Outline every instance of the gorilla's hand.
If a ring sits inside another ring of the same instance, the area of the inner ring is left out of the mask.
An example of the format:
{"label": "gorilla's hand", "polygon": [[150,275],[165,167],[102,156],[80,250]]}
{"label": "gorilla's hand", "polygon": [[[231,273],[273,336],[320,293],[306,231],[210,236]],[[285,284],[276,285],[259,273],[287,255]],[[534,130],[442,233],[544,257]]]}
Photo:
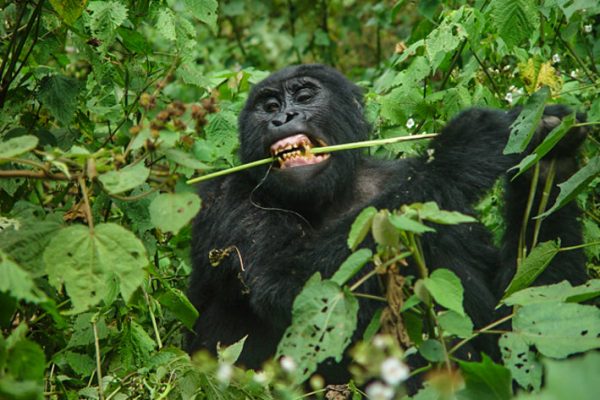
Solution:
{"label": "gorilla's hand", "polygon": [[[563,105],[552,105],[546,107],[543,115],[535,134],[532,144],[531,150],[541,143],[552,130],[561,123],[562,119],[571,114],[573,110]],[[587,135],[588,127],[574,127],[569,130],[561,140],[548,154],[544,159],[551,159],[570,158],[575,156],[579,147]],[[586,122],[586,115],[582,113],[577,113],[576,118],[578,122]]]}

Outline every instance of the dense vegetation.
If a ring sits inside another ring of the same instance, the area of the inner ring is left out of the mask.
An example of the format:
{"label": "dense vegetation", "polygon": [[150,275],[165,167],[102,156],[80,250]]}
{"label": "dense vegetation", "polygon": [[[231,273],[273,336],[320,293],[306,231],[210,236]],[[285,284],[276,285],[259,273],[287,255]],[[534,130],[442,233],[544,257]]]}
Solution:
{"label": "dense vegetation", "polygon": [[[298,367],[288,358],[269,364],[261,371],[245,371],[232,366],[243,342],[223,350],[218,359],[200,353],[192,361],[181,349],[183,333],[198,316],[184,294],[189,271],[189,223],[202,204],[188,178],[237,165],[237,116],[250,86],[278,67],[300,62],[321,62],[337,67],[366,89],[368,115],[374,126],[373,139],[437,131],[461,109],[473,105],[506,108],[525,104],[522,123],[516,127],[508,150],[523,147],[538,123],[543,104],[558,102],[586,112],[591,130],[580,155],[581,171],[562,186],[558,201],[530,214],[549,213],[572,200],[580,203],[590,277],[600,275],[600,169],[598,125],[600,118],[600,6],[596,0],[390,1],[323,0],[318,2],[287,1],[147,0],[135,1],[21,0],[0,2],[0,262],[0,399],[122,399],[129,398],[268,399],[297,398],[312,389],[321,396],[323,383],[316,375],[305,385],[297,385],[316,367],[317,356]],[[406,297],[388,293],[389,304],[402,312],[408,337],[402,351],[395,336],[374,336],[381,320],[374,320],[365,340],[353,349],[356,386],[374,380],[367,390],[373,399],[399,398],[404,394],[402,364],[391,362],[418,350],[429,362],[426,386],[414,399],[526,399],[595,399],[600,390],[600,321],[600,311],[592,302],[600,293],[600,279],[579,287],[563,284],[525,289],[561,248],[559,242],[545,242],[532,249],[521,248],[522,264],[503,301],[514,309],[512,333],[495,330],[496,324],[476,332],[463,310],[461,282],[446,269],[406,281]],[[359,216],[347,240],[353,250],[367,234],[373,234],[379,248],[356,250],[332,280],[312,279],[296,303],[300,316],[280,350],[310,346],[299,328],[308,321],[323,328],[328,321],[339,320],[349,336],[355,325],[356,295],[344,284],[366,262],[389,266],[408,256],[419,258],[418,237],[427,229],[420,221],[464,222],[464,216],[439,211],[433,202],[390,213],[369,208]],[[484,356],[483,361],[451,363],[456,347],[478,334],[502,335],[503,365]],[[499,238],[502,231],[501,184],[479,203],[480,218]],[[576,121],[570,117],[517,168],[539,174],[539,160]],[[426,142],[408,142],[369,149],[377,157],[402,157],[422,152]],[[333,303],[327,316],[302,305],[315,289]],[[436,335],[423,339],[418,307],[431,310],[438,304],[432,322]],[[329,336],[326,356],[340,356],[346,342]],[[346,389],[361,398],[353,383]]]}

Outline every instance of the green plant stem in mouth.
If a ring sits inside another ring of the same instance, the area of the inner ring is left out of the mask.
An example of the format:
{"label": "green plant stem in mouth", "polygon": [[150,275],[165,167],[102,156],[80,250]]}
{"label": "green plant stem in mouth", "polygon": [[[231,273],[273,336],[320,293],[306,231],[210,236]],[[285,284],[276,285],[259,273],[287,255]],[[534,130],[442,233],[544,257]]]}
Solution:
{"label": "green plant stem in mouth", "polygon": [[[396,143],[406,141],[429,139],[436,137],[438,134],[433,133],[431,134],[424,134],[372,140],[362,141],[322,147],[315,147],[309,150],[313,154],[331,153],[336,151],[349,150]],[[277,160],[276,156],[267,158],[244,164],[238,166],[223,170],[193,178],[187,181],[187,184],[193,184],[247,169],[271,163]]]}

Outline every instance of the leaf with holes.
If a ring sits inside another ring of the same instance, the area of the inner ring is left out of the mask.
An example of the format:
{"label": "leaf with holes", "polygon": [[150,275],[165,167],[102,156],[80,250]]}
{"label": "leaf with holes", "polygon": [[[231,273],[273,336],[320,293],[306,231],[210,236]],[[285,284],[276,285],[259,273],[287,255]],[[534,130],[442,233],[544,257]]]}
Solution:
{"label": "leaf with holes", "polygon": [[528,390],[539,390],[542,379],[542,365],[537,359],[533,351],[531,351],[528,343],[524,341],[522,337],[511,332],[509,332],[502,335],[499,341],[499,346],[501,350],[504,365],[510,370],[513,378],[519,385]]}
{"label": "leaf with holes", "polygon": [[64,285],[73,305],[73,312],[82,312],[98,304],[110,294],[111,286],[118,282],[121,295],[127,301],[144,280],[144,268],[147,264],[146,250],[142,243],[131,232],[116,224],[108,223],[96,226],[93,232],[84,225],[76,225],[60,230],[50,242],[43,255],[46,268],[51,284],[59,289]]}
{"label": "leaf with holes", "polygon": [[569,303],[548,302],[527,305],[519,308],[513,320],[513,328],[514,334],[518,335],[529,345],[535,345],[540,353],[548,357],[563,358],[573,354],[593,349],[600,348],[600,309],[594,306]]}
{"label": "leaf with holes", "polygon": [[185,8],[190,12],[192,16],[207,24],[211,29],[214,33],[217,29],[217,10],[218,4],[217,0],[184,0]]}
{"label": "leaf with holes", "polygon": [[573,287],[568,281],[563,281],[559,283],[551,285],[528,288],[517,292],[511,295],[502,302],[509,306],[520,305],[524,305],[549,302],[582,302],[600,296],[600,279],[593,279],[581,285]]}
{"label": "leaf with holes", "polygon": [[319,272],[311,277],[300,294],[296,297],[293,307],[292,324],[286,331],[278,346],[277,357],[286,356],[294,360],[297,366],[293,373],[294,379],[298,384],[304,381],[316,370],[318,364],[328,358],[332,357],[339,362],[345,349],[349,344],[357,323],[358,301],[348,290],[342,288],[334,282],[329,280],[322,281]]}
{"label": "leaf with holes", "polygon": [[164,193],[156,197],[149,206],[151,220],[154,226],[164,231],[168,231],[176,233],[194,217],[200,209],[201,203],[200,199],[195,193]]}

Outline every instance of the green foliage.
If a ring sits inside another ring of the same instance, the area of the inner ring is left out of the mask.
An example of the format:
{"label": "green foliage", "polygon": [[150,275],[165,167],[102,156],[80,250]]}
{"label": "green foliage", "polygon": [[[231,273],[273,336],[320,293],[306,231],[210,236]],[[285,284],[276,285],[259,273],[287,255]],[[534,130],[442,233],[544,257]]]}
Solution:
{"label": "green foliage", "polygon": [[[466,106],[499,107],[525,106],[513,130],[506,152],[518,152],[527,147],[547,102],[565,103],[578,111],[587,110],[591,130],[580,157],[584,168],[563,183],[553,206],[541,212],[541,220],[573,200],[581,203],[590,271],[598,277],[598,226],[600,205],[596,196],[599,170],[597,125],[600,115],[598,91],[600,48],[596,21],[600,8],[595,0],[546,0],[538,4],[521,0],[495,0],[487,2],[307,2],[291,1],[256,2],[203,0],[133,1],[48,1],[1,1],[0,84],[0,399],[125,398],[292,399],[305,394],[295,383],[308,378],[325,357],[341,358],[353,334],[362,284],[375,278],[389,288],[381,309],[370,323],[363,342],[352,352],[356,382],[385,381],[383,362],[419,352],[429,359],[427,385],[415,399],[511,397],[508,371],[486,359],[449,369],[457,349],[487,329],[494,335],[496,327],[475,327],[462,309],[462,282],[442,265],[429,265],[422,255],[421,235],[430,235],[442,224],[470,223],[474,219],[428,202],[402,205],[393,210],[364,209],[352,226],[346,242],[352,253],[329,280],[313,278],[296,301],[292,326],[279,349],[296,363],[291,372],[276,362],[267,363],[261,371],[247,371],[231,365],[245,344],[241,342],[222,349],[219,360],[204,353],[191,358],[181,350],[184,332],[193,326],[198,314],[184,294],[190,269],[189,249],[190,221],[202,205],[185,179],[238,164],[237,117],[250,87],[276,68],[303,61],[333,64],[365,89],[367,114],[376,139],[436,131]],[[502,359],[512,378],[538,398],[597,398],[598,361],[593,352],[580,359],[552,360],[598,347],[598,311],[586,303],[599,296],[597,279],[575,288],[563,282],[545,287],[527,288],[559,250],[553,241],[532,248],[506,293],[503,304],[514,307],[513,330],[501,335]],[[567,118],[516,167],[521,173],[537,164],[577,122]],[[426,143],[406,142],[369,149],[374,156],[394,158],[424,154]],[[480,219],[493,228],[501,225],[501,189],[497,189],[480,205]],[[402,381],[389,386],[398,398],[404,394]],[[417,266],[416,277],[407,273],[406,261]],[[320,396],[318,379],[307,381]]]}

